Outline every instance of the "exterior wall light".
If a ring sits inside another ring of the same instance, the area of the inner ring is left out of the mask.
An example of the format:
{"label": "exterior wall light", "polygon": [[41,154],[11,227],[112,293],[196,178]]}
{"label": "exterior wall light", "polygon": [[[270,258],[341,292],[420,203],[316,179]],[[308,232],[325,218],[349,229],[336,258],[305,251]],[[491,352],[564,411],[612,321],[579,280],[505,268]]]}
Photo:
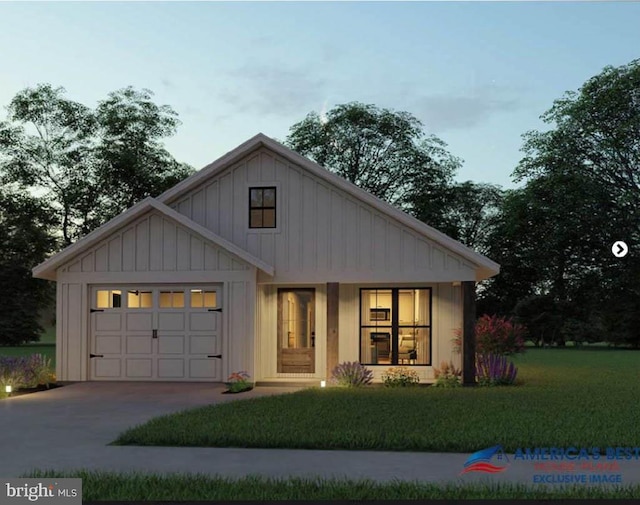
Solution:
{"label": "exterior wall light", "polygon": [[325,388],[326,386],[326,380],[321,380],[320,382],[320,386],[321,388]]}

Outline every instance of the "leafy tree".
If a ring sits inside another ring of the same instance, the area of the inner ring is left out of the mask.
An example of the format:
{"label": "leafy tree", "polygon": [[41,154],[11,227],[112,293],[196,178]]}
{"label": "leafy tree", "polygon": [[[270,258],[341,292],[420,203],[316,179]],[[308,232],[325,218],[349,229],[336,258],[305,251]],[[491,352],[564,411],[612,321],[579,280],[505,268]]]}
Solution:
{"label": "leafy tree", "polygon": [[63,89],[44,84],[18,92],[8,106],[8,121],[0,123],[0,174],[6,182],[18,183],[23,189],[32,189],[41,193],[50,201],[55,203],[55,208],[60,217],[63,240],[65,244],[71,243],[76,236],[99,223],[99,216],[96,210],[100,204],[98,194],[99,187],[95,174],[92,153],[94,146],[93,135],[96,127],[93,115],[87,107],[65,98]]}
{"label": "leafy tree", "polygon": [[[523,189],[509,191],[504,200],[502,210],[490,235],[489,256],[501,263],[501,275],[488,281],[486,291],[482,293],[479,305],[483,310],[506,315],[516,313],[531,331],[533,341],[550,341],[562,344],[563,322],[569,318],[583,318],[590,314],[601,291],[593,279],[601,277],[601,259],[610,257],[609,244],[603,237],[611,225],[606,214],[601,214],[598,209],[606,207],[608,196],[599,186],[579,173],[557,173],[546,174],[530,181]],[[544,329],[536,320],[538,316],[545,321]],[[585,296],[584,290],[589,290],[589,296]],[[531,312],[539,309],[539,313]]]}
{"label": "leafy tree", "polygon": [[0,289],[3,294],[3,301],[0,305],[0,345],[17,345],[25,342],[38,340],[42,330],[37,322],[40,309],[49,302],[52,294],[51,285],[45,281],[33,278],[30,269],[44,259],[56,246],[56,242],[50,233],[50,229],[57,224],[54,215],[46,203],[31,196],[12,193],[5,187],[0,190]]}
{"label": "leafy tree", "polygon": [[67,245],[146,196],[159,193],[172,186],[191,171],[188,167],[175,161],[162,146],[161,139],[174,133],[178,123],[175,112],[167,106],[157,106],[151,100],[152,94],[149,90],[137,91],[130,87],[112,93],[93,110],[64,96],[65,90],[45,83],[19,92],[9,104],[7,121],[0,122],[0,176],[5,183],[16,183],[23,191],[33,190],[47,198],[60,220],[63,245]]}
{"label": "leafy tree", "polygon": [[[502,275],[490,282],[481,302],[498,308],[500,313],[517,312],[540,327],[540,334],[550,335],[560,345],[567,339],[586,341],[608,339],[613,342],[640,345],[639,319],[640,293],[637,287],[640,276],[640,266],[633,253],[640,245],[640,61],[636,60],[618,68],[608,67],[585,83],[578,92],[569,92],[541,117],[552,127],[546,132],[529,132],[524,135],[523,158],[514,173],[515,180],[527,183],[522,189],[511,192],[505,199],[498,226],[491,240],[491,256],[502,264]],[[627,258],[617,259],[611,253],[611,245],[617,240],[626,240],[632,252]]]}
{"label": "leafy tree", "polygon": [[153,94],[148,90],[136,91],[132,86],[109,94],[108,98],[100,102],[96,111],[100,140],[97,151],[99,179],[108,210],[108,215],[114,216],[146,197],[159,194],[170,188],[193,172],[188,165],[177,162],[162,145],[161,140],[175,134],[180,123],[176,112],[167,105],[158,106],[152,100]]}
{"label": "leafy tree", "polygon": [[518,319],[528,330],[528,337],[537,347],[551,344],[556,342],[556,339],[562,326],[562,321],[560,311],[556,301],[551,295],[532,295],[519,301],[513,311]]}
{"label": "leafy tree", "polygon": [[[379,108],[373,105],[354,102],[336,106],[323,117],[312,111],[304,120],[292,126],[285,143],[293,149],[385,201],[413,212],[436,226],[441,213],[441,207],[433,203],[434,199],[442,198],[442,190],[448,186],[460,162],[446,151],[445,144],[434,136],[426,136],[422,130],[422,123],[408,112],[400,112]],[[427,203],[432,204],[428,209]]]}
{"label": "leafy tree", "polygon": [[452,186],[446,190],[444,198],[444,213],[439,230],[481,253],[487,253],[489,248],[488,239],[493,228],[497,223],[503,196],[503,191],[497,186],[489,184],[475,183],[471,181],[466,181]]}
{"label": "leafy tree", "polygon": [[[563,98],[555,101],[551,109],[542,116],[543,121],[556,126],[547,132],[528,132],[524,137],[524,151],[526,155],[514,173],[517,181],[543,174],[557,166],[569,162],[574,166],[579,166],[581,172],[611,190],[615,200],[611,202],[619,210],[636,217],[640,206],[640,117],[640,59],[619,67],[606,66],[601,73],[591,78],[576,92],[567,92]],[[636,220],[636,225],[640,229],[640,222]]]}

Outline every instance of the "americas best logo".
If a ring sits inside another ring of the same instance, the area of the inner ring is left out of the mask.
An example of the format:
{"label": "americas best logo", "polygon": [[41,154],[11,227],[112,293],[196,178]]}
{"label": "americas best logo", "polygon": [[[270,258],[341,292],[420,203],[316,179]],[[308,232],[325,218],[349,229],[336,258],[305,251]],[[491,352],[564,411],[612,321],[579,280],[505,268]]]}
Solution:
{"label": "americas best logo", "polygon": [[74,489],[60,489],[56,487],[58,483],[51,484],[47,486],[41,483],[32,487],[27,484],[23,486],[12,486],[9,482],[6,485],[6,495],[10,498],[25,498],[30,501],[34,502],[42,498],[67,497],[72,498],[78,496],[78,490]]}

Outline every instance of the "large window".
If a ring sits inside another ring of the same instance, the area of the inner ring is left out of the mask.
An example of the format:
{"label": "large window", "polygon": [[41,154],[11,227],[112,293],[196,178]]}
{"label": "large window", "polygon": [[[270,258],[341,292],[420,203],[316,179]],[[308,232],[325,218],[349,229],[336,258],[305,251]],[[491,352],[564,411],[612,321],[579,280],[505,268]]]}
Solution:
{"label": "large window", "polygon": [[361,327],[360,332],[361,352],[360,360],[363,364],[378,365],[431,365],[431,288],[381,288],[379,289],[361,289],[360,306],[360,315]]}
{"label": "large window", "polygon": [[249,189],[249,228],[276,228],[276,187],[255,187]]}

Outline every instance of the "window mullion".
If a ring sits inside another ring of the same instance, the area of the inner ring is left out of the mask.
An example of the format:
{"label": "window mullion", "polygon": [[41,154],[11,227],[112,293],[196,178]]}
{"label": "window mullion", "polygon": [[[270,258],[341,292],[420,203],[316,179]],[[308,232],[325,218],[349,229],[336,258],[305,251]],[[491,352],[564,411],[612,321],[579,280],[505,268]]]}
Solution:
{"label": "window mullion", "polygon": [[399,357],[398,353],[399,317],[399,288],[392,288],[391,293],[391,310],[392,316],[391,327],[392,335],[391,341],[391,363],[395,365],[398,364]]}

